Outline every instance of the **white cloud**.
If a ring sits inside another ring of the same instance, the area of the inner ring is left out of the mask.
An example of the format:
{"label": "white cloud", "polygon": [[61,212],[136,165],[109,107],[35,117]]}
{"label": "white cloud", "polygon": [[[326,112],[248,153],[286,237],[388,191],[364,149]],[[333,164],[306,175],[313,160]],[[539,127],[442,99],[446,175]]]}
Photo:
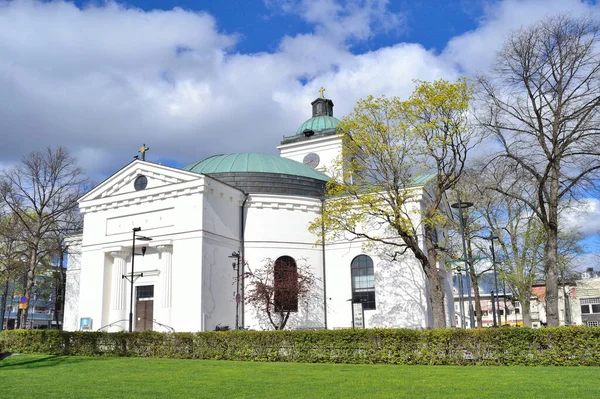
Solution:
{"label": "white cloud", "polygon": [[286,14],[297,14],[307,22],[314,25],[317,34],[341,43],[350,40],[363,40],[371,38],[377,33],[395,31],[399,32],[405,30],[405,16],[400,13],[393,13],[388,10],[389,0],[266,0],[265,3],[274,9]]}
{"label": "white cloud", "polygon": [[600,6],[592,4],[586,1],[572,0],[505,0],[491,3],[486,7],[477,29],[458,36],[450,40],[442,55],[447,62],[452,63],[464,73],[473,74],[485,71],[493,62],[496,53],[502,49],[502,44],[511,31],[534,23],[544,17],[555,15],[561,13],[567,13],[584,16],[600,14]]}
{"label": "white cloud", "polygon": [[581,232],[586,237],[600,235],[600,200],[596,198],[587,198],[580,201],[572,207],[567,209],[560,214],[561,220],[565,229],[574,229]]}
{"label": "white cloud", "polygon": [[[242,152],[260,152],[273,153],[282,136],[294,134],[298,126],[310,116],[310,104],[321,85],[327,89],[326,95],[334,100],[336,117],[342,116],[350,111],[358,99],[369,94],[409,95],[416,79],[456,78],[462,68],[470,70],[492,56],[501,40],[501,33],[514,26],[514,17],[525,13],[531,21],[547,13],[559,2],[523,1],[508,0],[488,10],[478,29],[453,39],[441,56],[416,44],[402,43],[361,54],[351,53],[351,44],[394,29],[404,29],[403,15],[390,13],[385,0],[327,1],[305,0],[272,1],[272,5],[287,13],[296,13],[314,28],[312,33],[283,37],[274,52],[243,54],[236,51],[237,36],[220,32],[217,21],[211,15],[178,9],[148,12],[111,3],[101,6],[91,5],[82,9],[63,1],[42,2],[33,0],[11,1],[0,0],[0,131],[3,139],[0,148],[0,164],[15,163],[23,154],[47,145],[61,144],[70,147],[95,181],[105,177],[130,161],[143,141],[151,148],[149,160],[168,159],[186,163],[217,153]],[[575,0],[564,0],[565,7],[587,10],[590,6]]]}

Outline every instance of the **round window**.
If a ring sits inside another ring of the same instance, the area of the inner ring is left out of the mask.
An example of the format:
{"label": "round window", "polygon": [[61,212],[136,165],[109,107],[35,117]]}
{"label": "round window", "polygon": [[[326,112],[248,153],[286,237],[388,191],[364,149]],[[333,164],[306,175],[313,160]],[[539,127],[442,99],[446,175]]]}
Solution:
{"label": "round window", "polygon": [[145,189],[147,186],[148,181],[146,177],[146,176],[141,175],[137,177],[134,183],[135,190],[137,191]]}

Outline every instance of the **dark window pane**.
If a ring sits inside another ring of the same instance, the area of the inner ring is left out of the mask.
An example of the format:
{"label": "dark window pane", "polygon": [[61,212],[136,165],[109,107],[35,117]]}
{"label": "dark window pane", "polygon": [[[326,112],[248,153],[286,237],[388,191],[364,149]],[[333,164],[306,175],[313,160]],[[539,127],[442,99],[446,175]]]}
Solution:
{"label": "dark window pane", "polygon": [[297,267],[295,260],[288,256],[284,256],[277,259],[275,263],[274,271],[275,307],[277,311],[285,311],[298,312],[298,306]]}
{"label": "dark window pane", "polygon": [[375,286],[373,261],[369,256],[363,255],[359,255],[351,262],[352,288],[352,299],[354,303],[363,303],[363,309],[367,310],[376,309],[375,294]]}
{"label": "dark window pane", "polygon": [[150,285],[146,286],[138,286],[137,289],[137,299],[152,298],[154,297],[154,287],[153,285]]}
{"label": "dark window pane", "polygon": [[600,304],[593,304],[591,305],[592,309],[592,313],[600,313]]}
{"label": "dark window pane", "polygon": [[581,305],[581,313],[584,314],[589,314],[590,312],[590,310],[589,305]]}

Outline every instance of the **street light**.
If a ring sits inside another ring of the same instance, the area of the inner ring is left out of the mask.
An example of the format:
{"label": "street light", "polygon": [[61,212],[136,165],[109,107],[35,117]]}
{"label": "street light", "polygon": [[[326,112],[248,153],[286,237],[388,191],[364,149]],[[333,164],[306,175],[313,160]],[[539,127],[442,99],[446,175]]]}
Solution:
{"label": "street light", "polygon": [[463,217],[463,210],[473,206],[473,203],[469,202],[461,202],[460,195],[457,194],[457,203],[451,204],[451,208],[458,209],[460,222],[462,243],[463,249],[463,259],[465,263],[465,267],[467,279],[466,278],[467,286],[469,307],[469,311],[470,327],[473,328],[475,324],[472,302],[471,290],[470,283],[470,275],[468,267],[468,262],[466,246],[465,235],[465,221]]}
{"label": "street light", "polygon": [[459,265],[455,268],[458,273],[458,277],[459,299],[459,313],[461,320],[461,326],[462,328],[466,328],[464,312],[464,294],[462,276],[462,270]]}
{"label": "street light", "polygon": [[129,324],[129,332],[133,332],[133,296],[134,282],[138,277],[142,277],[144,273],[141,273],[137,276],[135,276],[134,271],[134,264],[135,256],[144,256],[146,252],[147,248],[145,246],[141,248],[142,253],[140,254],[135,253],[135,245],[136,239],[142,241],[150,241],[153,239],[148,237],[142,236],[136,236],[137,232],[141,231],[141,227],[134,227],[132,230],[133,234],[132,245],[132,256],[131,275],[123,275],[122,278],[127,279],[130,283],[130,301]]}
{"label": "street light", "polygon": [[494,287],[495,285],[494,291],[492,294],[492,305],[494,305],[494,292],[496,296],[495,301],[496,305],[494,311],[493,319],[494,327],[498,327],[498,324],[502,324],[501,323],[501,320],[498,320],[500,323],[497,324],[497,317],[499,319],[499,315],[495,314],[500,310],[499,301],[498,289],[497,274],[496,261],[495,257],[494,240],[499,239],[499,237],[494,235],[491,232],[489,237],[481,237],[487,240],[490,240],[491,244],[490,248],[492,257],[494,278]]}
{"label": "street light", "polygon": [[239,306],[241,299],[239,291],[240,269],[240,260],[241,256],[239,250],[238,252],[234,251],[228,258],[236,259],[236,262],[233,263],[232,266],[236,271],[236,298],[235,296],[236,304],[236,316],[235,325],[236,329],[239,329]]}

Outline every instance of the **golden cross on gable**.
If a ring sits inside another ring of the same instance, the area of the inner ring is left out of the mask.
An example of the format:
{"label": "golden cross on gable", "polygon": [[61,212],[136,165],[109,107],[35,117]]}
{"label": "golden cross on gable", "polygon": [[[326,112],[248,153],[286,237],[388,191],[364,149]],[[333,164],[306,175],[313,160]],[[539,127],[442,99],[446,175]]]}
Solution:
{"label": "golden cross on gable", "polygon": [[325,89],[321,86],[319,90],[320,96],[320,98],[324,98],[324,95]]}
{"label": "golden cross on gable", "polygon": [[145,142],[141,147],[138,152],[140,152],[142,155],[142,160],[145,160],[145,154],[149,149],[150,148],[146,147]]}

